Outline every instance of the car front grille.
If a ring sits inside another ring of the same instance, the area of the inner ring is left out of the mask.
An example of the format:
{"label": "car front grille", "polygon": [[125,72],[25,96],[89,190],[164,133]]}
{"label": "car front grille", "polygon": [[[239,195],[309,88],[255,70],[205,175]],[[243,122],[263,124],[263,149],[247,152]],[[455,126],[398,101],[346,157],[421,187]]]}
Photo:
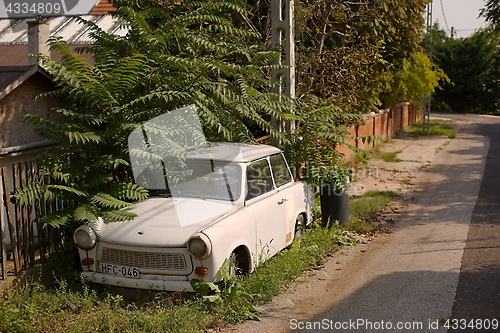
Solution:
{"label": "car front grille", "polygon": [[180,253],[166,253],[144,252],[130,251],[112,248],[108,248],[104,247],[102,251],[101,261],[108,263],[125,266],[156,270],[166,270],[183,271],[187,269],[186,261],[184,255]]}

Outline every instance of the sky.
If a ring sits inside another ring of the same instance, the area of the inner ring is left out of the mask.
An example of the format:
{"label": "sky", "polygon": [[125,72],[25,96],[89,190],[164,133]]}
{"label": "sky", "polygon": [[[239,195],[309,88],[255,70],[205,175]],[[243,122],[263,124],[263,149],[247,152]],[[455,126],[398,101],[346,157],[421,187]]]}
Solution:
{"label": "sky", "polygon": [[433,0],[432,9],[432,21],[439,23],[440,28],[447,32],[449,36],[453,27],[456,32],[455,37],[467,37],[473,34],[476,29],[487,26],[483,18],[478,18],[480,9],[483,8],[485,4],[485,0]]}

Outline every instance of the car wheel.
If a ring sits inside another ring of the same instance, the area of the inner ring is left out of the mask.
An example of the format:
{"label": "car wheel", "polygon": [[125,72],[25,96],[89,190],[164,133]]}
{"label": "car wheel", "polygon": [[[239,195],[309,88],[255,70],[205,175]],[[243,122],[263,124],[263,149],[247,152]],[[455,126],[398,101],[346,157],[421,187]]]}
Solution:
{"label": "car wheel", "polygon": [[298,215],[296,220],[295,227],[294,236],[294,240],[299,240],[305,232],[305,221],[304,216],[305,215],[301,214],[299,215]]}
{"label": "car wheel", "polygon": [[229,278],[230,280],[235,279],[238,274],[239,274],[238,261],[238,257],[236,253],[234,252],[232,252],[229,258]]}

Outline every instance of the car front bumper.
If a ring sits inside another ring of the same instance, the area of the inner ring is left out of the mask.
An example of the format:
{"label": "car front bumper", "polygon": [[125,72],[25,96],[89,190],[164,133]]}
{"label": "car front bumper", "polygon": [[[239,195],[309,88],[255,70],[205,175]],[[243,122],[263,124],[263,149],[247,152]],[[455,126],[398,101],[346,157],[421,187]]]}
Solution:
{"label": "car front bumper", "polygon": [[119,276],[93,272],[82,272],[81,274],[85,280],[90,282],[113,286],[137,289],[163,291],[176,291],[195,292],[188,280],[173,280],[151,279],[142,278],[138,279],[127,278]]}

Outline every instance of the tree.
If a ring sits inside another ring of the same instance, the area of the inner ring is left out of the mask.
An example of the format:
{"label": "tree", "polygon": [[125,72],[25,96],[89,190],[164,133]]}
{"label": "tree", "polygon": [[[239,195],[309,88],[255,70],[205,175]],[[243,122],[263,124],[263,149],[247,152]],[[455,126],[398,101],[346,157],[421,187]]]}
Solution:
{"label": "tree", "polygon": [[[314,149],[322,154],[294,154],[306,158],[314,158],[316,165],[342,165],[339,155],[332,149],[333,144],[343,143],[346,123],[360,120],[352,113],[362,113],[382,105],[381,94],[391,92],[389,76],[400,71],[416,54],[423,22],[422,13],[426,0],[405,0],[349,2],[337,0],[302,0],[297,7],[298,55],[298,100],[292,101],[272,95],[269,75],[272,68],[271,62],[279,53],[269,47],[269,2],[261,0],[234,0],[208,1],[186,0],[112,0],[119,8],[116,18],[129,29],[126,36],[109,35],[90,22],[80,21],[90,26],[90,34],[95,40],[94,46],[78,49],[92,55],[95,63],[89,66],[78,53],[71,52],[64,40],[52,38],[50,42],[51,49],[61,52],[62,60],[59,64],[46,57],[40,57],[45,67],[54,77],[59,89],[51,94],[67,98],[68,107],[59,110],[60,122],[54,123],[28,115],[28,120],[39,125],[38,133],[61,145],[43,160],[42,170],[53,178],[51,184],[31,183],[15,194],[21,202],[28,203],[34,198],[59,198],[67,203],[65,211],[46,217],[45,223],[56,225],[93,219],[98,215],[110,220],[125,220],[135,216],[120,209],[130,205],[130,201],[144,199],[148,193],[132,183],[126,136],[141,123],[158,115],[188,104],[195,104],[199,110],[202,125],[209,140],[252,142],[257,131],[288,143],[292,149]],[[272,118],[283,120],[308,120],[296,132],[283,134],[275,130],[268,121]],[[251,5],[263,17],[251,16],[243,4]],[[282,112],[294,108],[297,115]]]}
{"label": "tree", "polygon": [[[288,154],[298,167],[306,162],[309,168],[311,178],[317,183],[328,178],[328,169],[342,172],[342,156],[332,148],[343,143],[345,136],[345,125],[358,122],[362,119],[361,115],[380,107],[384,107],[406,99],[417,102],[435,88],[442,74],[423,53],[420,45],[424,21],[423,16],[427,0],[358,1],[322,0],[301,0],[295,2],[296,59],[297,79],[298,112],[304,121],[297,128],[295,143],[286,149]],[[254,14],[251,18],[251,23],[264,36],[259,42],[264,46],[270,38],[270,0],[246,0]]]}
{"label": "tree", "polygon": [[[296,63],[297,71],[297,97],[313,94],[319,98],[330,99],[337,108],[336,112],[365,113],[386,104],[382,98],[393,90],[390,78],[406,66],[407,61],[413,61],[416,54],[421,51],[420,45],[424,21],[423,14],[427,0],[353,1],[329,0],[301,0],[295,2],[295,27],[297,46]],[[270,16],[269,1],[259,0],[247,0],[252,12],[252,23],[265,37],[261,42],[270,39]]]}
{"label": "tree", "polygon": [[484,29],[467,38],[452,39],[447,37],[434,43],[433,59],[449,78],[451,82],[444,82],[441,90],[436,91],[433,104],[441,108],[458,112],[491,113],[497,113],[499,103],[500,79],[498,68],[498,57],[499,33],[491,29]]}
{"label": "tree", "polygon": [[[301,0],[295,2],[295,27],[297,46],[296,58],[297,76],[297,96],[301,97],[313,94],[318,97],[331,100],[337,108],[337,112],[358,113],[365,113],[377,108],[392,105],[394,100],[401,96],[397,86],[402,82],[401,78],[410,77],[407,72],[410,64],[428,64],[421,46],[424,14],[428,0],[411,0],[365,1],[352,2],[337,0]],[[270,0],[245,0],[252,10],[251,23],[264,37],[259,41],[264,46],[270,38]],[[440,77],[441,74],[434,65],[429,65],[425,71],[414,71],[413,75],[420,73],[426,77],[419,77],[418,82],[424,83],[429,77]],[[418,88],[432,90],[437,86],[435,81],[432,85]],[[400,77],[398,81],[393,80],[394,75]],[[404,83],[409,86],[412,82]]]}
{"label": "tree", "polygon": [[432,63],[426,54],[420,52],[415,54],[412,59],[404,59],[402,70],[398,71],[389,79],[393,83],[391,84],[392,90],[382,99],[389,104],[395,104],[401,101],[406,101],[410,102],[416,107],[423,109],[425,98],[431,95],[434,90],[438,87],[441,81],[445,82],[449,82],[449,78],[442,70]]}
{"label": "tree", "polygon": [[486,3],[485,7],[480,11],[480,16],[484,17],[486,21],[492,24],[496,29],[500,28],[500,2],[497,0],[487,0]]}
{"label": "tree", "polygon": [[[80,223],[100,216],[107,220],[118,221],[133,218],[135,214],[122,210],[135,200],[147,198],[147,191],[133,184],[127,146],[128,134],[146,120],[188,104],[196,104],[208,140],[221,140],[251,142],[255,140],[252,131],[256,129],[282,140],[287,138],[270,125],[268,118],[273,117],[284,120],[297,118],[280,111],[291,108],[287,100],[280,100],[270,92],[268,73],[276,52],[266,51],[251,42],[260,35],[246,27],[235,27],[234,20],[246,21],[247,11],[235,1],[132,1],[137,10],[124,6],[118,10],[118,18],[129,30],[126,36],[109,35],[91,23],[80,19],[82,24],[90,25],[90,34],[95,41],[95,46],[82,48],[78,52],[88,52],[93,56],[94,65],[88,64],[80,54],[71,51],[65,41],[56,37],[49,39],[50,49],[61,54],[61,63],[40,55],[44,67],[53,77],[59,89],[48,94],[66,98],[68,106],[58,110],[61,119],[54,123],[35,116],[27,116],[27,120],[38,125],[38,134],[57,143],[57,147],[42,159],[41,168],[46,175],[51,177],[50,184],[38,182],[27,184],[15,195],[23,204],[29,204],[35,198],[50,200],[57,198],[67,203],[65,209],[45,217],[44,223],[55,226]],[[129,1],[116,1],[125,4]]]}

